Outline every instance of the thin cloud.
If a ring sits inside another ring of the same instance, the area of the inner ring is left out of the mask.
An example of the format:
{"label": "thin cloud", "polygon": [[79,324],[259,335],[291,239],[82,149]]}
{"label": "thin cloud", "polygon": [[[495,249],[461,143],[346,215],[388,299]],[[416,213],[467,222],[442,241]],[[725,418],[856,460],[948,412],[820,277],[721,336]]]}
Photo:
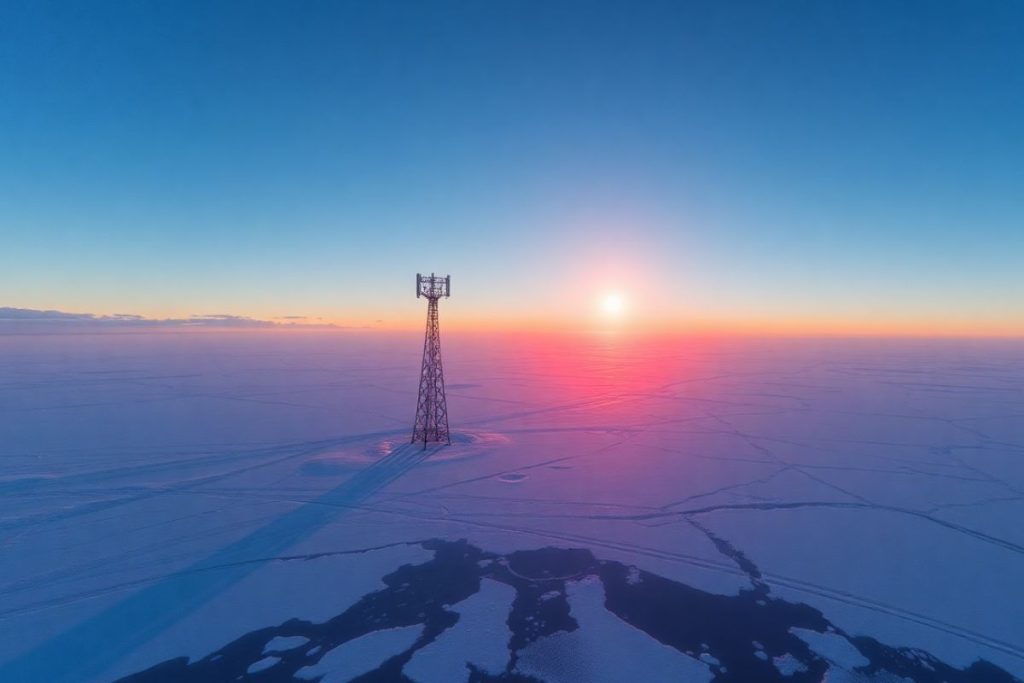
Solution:
{"label": "thin cloud", "polygon": [[313,324],[297,322],[306,318],[300,316],[286,316],[280,319],[290,322],[278,322],[228,314],[211,314],[195,315],[185,318],[149,318],[135,314],[98,315],[91,313],[81,313],[8,307],[0,307],[0,331],[7,332],[43,331],[108,330],[168,328],[214,328],[243,329],[284,328],[306,327],[313,328],[336,328],[336,325],[320,323]]}

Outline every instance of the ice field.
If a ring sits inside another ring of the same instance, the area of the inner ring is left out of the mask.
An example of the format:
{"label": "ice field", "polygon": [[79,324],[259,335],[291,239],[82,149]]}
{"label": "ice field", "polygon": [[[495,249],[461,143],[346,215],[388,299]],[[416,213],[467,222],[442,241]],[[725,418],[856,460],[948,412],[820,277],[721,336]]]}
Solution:
{"label": "ice field", "polygon": [[0,336],[0,681],[405,681],[451,683],[457,681],[1011,681],[1024,677],[1024,347],[1015,341],[637,338],[629,335],[511,336],[442,334],[453,445],[425,450],[407,443],[414,413],[422,337],[372,332],[197,331],[112,334],[12,334]]}

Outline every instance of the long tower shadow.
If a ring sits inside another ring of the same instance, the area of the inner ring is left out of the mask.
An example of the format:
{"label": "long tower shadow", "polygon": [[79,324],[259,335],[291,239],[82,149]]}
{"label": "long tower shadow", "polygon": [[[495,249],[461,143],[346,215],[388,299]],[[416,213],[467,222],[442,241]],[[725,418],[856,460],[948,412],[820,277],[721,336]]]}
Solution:
{"label": "long tower shadow", "polygon": [[0,680],[15,683],[45,681],[49,683],[90,681],[116,662],[260,567],[287,548],[308,537],[347,510],[359,504],[413,468],[432,454],[433,449],[423,449],[422,444],[406,444],[314,500],[295,509],[188,567],[142,589],[94,616],[70,628],[0,667]]}

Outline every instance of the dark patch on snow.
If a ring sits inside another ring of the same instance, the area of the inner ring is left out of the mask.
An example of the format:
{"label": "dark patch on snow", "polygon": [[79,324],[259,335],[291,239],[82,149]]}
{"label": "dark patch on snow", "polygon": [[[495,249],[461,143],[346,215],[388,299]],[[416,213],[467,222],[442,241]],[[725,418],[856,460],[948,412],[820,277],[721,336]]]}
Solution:
{"label": "dark patch on snow", "polygon": [[[514,671],[520,650],[541,637],[579,628],[566,597],[566,582],[596,576],[604,586],[608,611],[666,645],[709,662],[716,682],[819,683],[831,665],[789,631],[797,627],[844,638],[870,662],[855,671],[865,675],[899,676],[920,683],[1021,683],[1007,672],[988,662],[979,661],[960,670],[921,650],[889,647],[872,638],[848,636],[811,606],[770,597],[756,566],[730,545],[718,548],[732,557],[754,580],[754,588],[735,595],[715,595],[617,562],[597,560],[589,550],[549,548],[500,555],[486,552],[463,541],[431,540],[421,545],[434,553],[433,561],[404,566],[383,578],[385,588],[368,594],[338,616],[320,624],[294,619],[280,625],[254,630],[206,657],[191,663],[185,658],[173,659],[120,680],[124,683],[296,682],[298,670],[316,663],[333,648],[377,630],[422,624],[423,632],[412,646],[384,661],[378,668],[355,679],[358,683],[408,682],[401,670],[414,654],[456,623],[460,616],[449,607],[477,593],[484,577],[504,583],[517,591],[507,621],[511,635],[507,670],[496,677],[467,664],[471,683],[543,683]],[[301,636],[309,640],[291,649],[274,653],[280,660],[264,670],[248,673],[248,667],[261,660],[267,643],[278,636]],[[772,658],[789,654],[805,668],[785,677],[772,665]]]}
{"label": "dark patch on snow", "polygon": [[728,541],[718,536],[708,529],[691,518],[689,522],[706,535],[720,553],[733,560],[741,570],[745,572],[750,579],[758,596],[766,596],[769,591],[767,585],[763,582],[760,570],[743,552],[736,548]]}
{"label": "dark patch on snow", "polygon": [[885,671],[911,679],[916,683],[953,683],[971,681],[986,683],[1013,683],[1019,680],[1000,668],[984,660],[976,661],[964,670],[958,670],[941,661],[929,653],[918,649],[908,648],[890,648],[869,637],[854,637],[849,639],[871,663],[857,670],[872,674]]}
{"label": "dark patch on snow", "polygon": [[518,651],[539,638],[561,631],[573,631],[579,626],[571,615],[565,589],[565,580],[583,576],[593,565],[594,559],[589,551],[578,549],[568,549],[545,548],[537,550],[514,552],[504,558],[504,562],[496,563],[492,568],[491,578],[507,583],[516,589],[516,596],[507,622],[512,635],[509,645],[511,655],[508,667],[509,673],[515,665]]}
{"label": "dark patch on snow", "polygon": [[[715,595],[640,570],[640,581],[627,581],[628,568],[618,563],[606,562],[600,566],[600,575],[605,587],[607,608],[624,621],[644,631],[659,641],[676,649],[697,656],[703,651],[710,653],[722,666],[711,666],[716,681],[730,682],[767,681],[820,682],[829,664],[813,654],[804,642],[789,632],[789,628],[800,627],[822,632],[830,625],[819,612],[811,607],[763,597],[761,591],[744,591],[736,596]],[[790,653],[806,665],[808,671],[783,678],[770,661],[756,657],[751,643],[757,640],[769,656]]]}

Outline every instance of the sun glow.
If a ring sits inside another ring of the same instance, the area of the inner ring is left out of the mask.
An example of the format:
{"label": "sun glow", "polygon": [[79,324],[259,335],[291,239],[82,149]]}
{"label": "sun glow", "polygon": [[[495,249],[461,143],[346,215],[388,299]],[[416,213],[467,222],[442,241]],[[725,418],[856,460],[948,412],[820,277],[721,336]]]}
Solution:
{"label": "sun glow", "polygon": [[616,318],[621,317],[625,310],[625,301],[621,294],[617,293],[609,293],[601,300],[601,310],[608,316]]}

